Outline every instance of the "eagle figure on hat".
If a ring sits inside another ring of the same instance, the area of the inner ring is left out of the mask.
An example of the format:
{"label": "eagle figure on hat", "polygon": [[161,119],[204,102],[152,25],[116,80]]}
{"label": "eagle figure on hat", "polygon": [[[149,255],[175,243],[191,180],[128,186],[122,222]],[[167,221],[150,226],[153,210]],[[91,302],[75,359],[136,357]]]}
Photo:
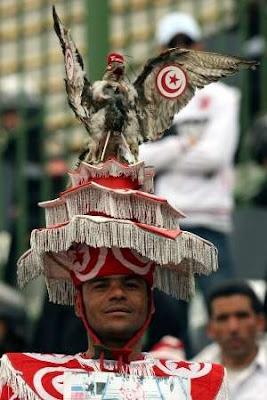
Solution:
{"label": "eagle figure on hat", "polygon": [[102,80],[91,83],[86,76],[83,60],[69,32],[62,24],[56,12],[53,6],[54,28],[60,40],[65,60],[66,76],[66,88],[69,104],[78,119],[85,127],[88,132],[87,144],[80,155],[80,159],[92,164],[107,160],[111,155],[121,161],[138,162],[138,144],[147,141],[153,141],[160,138],[171,125],[173,118],[193,97],[196,89],[202,88],[209,83],[217,81],[221,78],[231,75],[244,68],[255,68],[257,62],[238,57],[208,52],[176,48],[168,50],[149,60],[133,84],[128,83],[125,79],[125,61],[123,55],[118,53],[110,53],[107,58],[107,66]]}
{"label": "eagle figure on hat", "polygon": [[[69,172],[71,185],[55,199],[38,203],[45,211],[46,227],[33,230],[31,234],[31,247],[18,261],[18,281],[23,286],[34,277],[45,275],[50,299],[57,303],[70,304],[74,302],[76,290],[86,281],[105,274],[112,274],[127,270],[129,274],[140,274],[149,281],[149,285],[160,289],[178,298],[188,299],[194,291],[194,273],[207,274],[217,269],[217,250],[212,243],[179,228],[179,220],[186,216],[179,210],[174,208],[163,198],[153,195],[153,182],[154,170],[145,166],[144,161],[138,161],[138,145],[140,141],[157,139],[170,124],[174,113],[183,107],[192,97],[196,89],[245,67],[253,67],[258,63],[239,58],[178,49],[168,51],[149,61],[133,85],[124,82],[124,57],[116,53],[109,54],[107,67],[103,79],[90,84],[84,73],[82,59],[67,30],[62,25],[53,6],[53,14],[56,32],[60,39],[65,58],[67,95],[71,107],[80,121],[85,125],[88,131],[88,144],[80,158],[79,167]],[[127,151],[132,157],[131,161],[126,161]]]}

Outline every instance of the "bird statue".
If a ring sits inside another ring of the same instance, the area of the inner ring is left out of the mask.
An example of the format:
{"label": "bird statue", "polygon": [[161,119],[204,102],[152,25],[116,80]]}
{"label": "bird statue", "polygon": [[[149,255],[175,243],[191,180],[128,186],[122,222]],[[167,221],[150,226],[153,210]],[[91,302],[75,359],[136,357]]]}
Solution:
{"label": "bird statue", "polygon": [[158,140],[171,125],[174,117],[192,98],[197,88],[201,89],[208,84],[217,81],[221,78],[231,75],[244,68],[255,68],[258,62],[239,57],[201,51],[177,48],[170,49],[148,60],[141,73],[132,84],[127,82],[125,78],[125,61],[123,55],[116,53],[110,53],[107,58],[107,66],[102,80],[91,83],[85,73],[83,60],[71,36],[70,31],[63,26],[53,5],[54,29],[60,41],[65,61],[66,76],[65,83],[69,104],[78,120],[84,125],[88,133],[87,141],[79,157],[80,161],[85,161],[91,164],[98,164],[105,161],[110,157],[114,157],[123,162],[133,163],[138,161],[138,147],[141,142]]}

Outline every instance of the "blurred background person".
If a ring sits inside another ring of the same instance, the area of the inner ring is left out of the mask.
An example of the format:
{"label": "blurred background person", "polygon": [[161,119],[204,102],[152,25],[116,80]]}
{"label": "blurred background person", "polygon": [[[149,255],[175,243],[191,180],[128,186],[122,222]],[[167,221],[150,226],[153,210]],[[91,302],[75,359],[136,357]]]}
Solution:
{"label": "blurred background person", "polygon": [[[42,175],[41,162],[42,133],[43,125],[43,111],[41,103],[35,87],[31,80],[27,80],[21,81],[17,75],[1,80],[0,85],[0,150],[2,170],[1,173],[1,179],[4,183],[4,190],[2,191],[3,213],[3,225],[2,229],[10,234],[10,249],[8,253],[6,266],[3,275],[3,280],[12,286],[16,286],[16,268],[18,237],[17,221],[22,219],[23,214],[28,216],[25,228],[25,234],[29,233],[33,228],[39,225],[39,215],[38,202],[40,199],[40,187]],[[21,205],[22,196],[24,202],[24,193],[26,193],[26,207],[23,211]],[[26,244],[28,239],[26,235],[25,242]]]}
{"label": "blurred background person", "polygon": [[208,307],[209,319],[207,327],[207,334],[215,342],[202,350],[198,355],[194,357],[194,361],[200,361],[218,363],[223,364],[227,370],[229,389],[229,398],[233,400],[250,400],[255,399],[260,400],[266,399],[267,393],[267,344],[266,335],[263,335],[265,323],[263,311],[263,305],[252,288],[246,282],[240,281],[232,281],[220,284],[213,289],[208,300]]}
{"label": "blurred background person", "polygon": [[259,168],[258,179],[254,179],[254,182],[259,184],[256,185],[251,197],[250,200],[255,206],[262,207],[267,207],[267,115],[263,115],[255,118],[253,123],[250,129],[249,136],[249,149],[252,159],[256,164]]}
{"label": "blurred background person", "polygon": [[162,337],[161,340],[152,347],[149,353],[155,358],[161,359],[184,360],[186,359],[186,355],[184,349],[184,344],[178,338],[168,335]]}
{"label": "blurred background person", "polygon": [[[183,210],[188,217],[181,221],[181,228],[202,236],[216,245],[219,255],[219,271],[211,276],[198,278],[198,284],[205,298],[213,285],[221,280],[235,276],[235,272],[229,236],[232,228],[232,221],[231,214],[233,206],[233,162],[239,136],[239,116],[240,94],[238,89],[220,82],[213,83],[198,91],[189,104],[174,117],[173,125],[166,136],[161,141],[142,145],[140,150],[142,158],[156,169],[156,193],[166,197],[172,205]],[[160,20],[156,32],[156,37],[161,51],[174,47],[186,48],[193,50],[203,50],[201,30],[196,20],[187,14],[175,12],[167,15]],[[179,324],[178,320],[181,315],[184,324],[187,320],[187,305],[182,303],[173,306],[165,305],[165,298],[159,299],[163,313],[158,325],[155,321],[156,330],[150,333],[158,338],[158,332],[172,335],[176,336],[179,331]],[[176,333],[167,325],[169,320],[176,321]],[[187,336],[187,332],[179,332],[182,341]],[[168,318],[163,316],[172,309],[174,313]],[[182,147],[182,151],[177,150]]]}
{"label": "blurred background person", "polygon": [[3,353],[10,352],[14,352],[29,351],[31,338],[31,325],[30,320],[26,311],[24,297],[11,287],[3,283],[0,283],[0,357]]}

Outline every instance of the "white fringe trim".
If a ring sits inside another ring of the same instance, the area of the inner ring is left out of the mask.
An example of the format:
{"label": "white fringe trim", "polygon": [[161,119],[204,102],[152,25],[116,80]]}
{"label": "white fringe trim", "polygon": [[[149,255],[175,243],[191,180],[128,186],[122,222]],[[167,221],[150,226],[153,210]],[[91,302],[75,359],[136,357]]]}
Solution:
{"label": "white fringe trim", "polygon": [[72,180],[72,175],[74,175],[73,183],[77,184],[77,176],[79,175],[81,179],[80,183],[87,182],[90,177],[96,178],[107,177],[111,176],[116,177],[122,176],[129,177],[133,180],[137,180],[141,186],[144,182],[145,176],[145,167],[143,161],[133,164],[127,166],[120,163],[114,159],[110,159],[104,163],[97,166],[84,162],[81,162],[79,169],[75,171],[70,171],[69,174]]}
{"label": "white fringe trim", "polygon": [[33,252],[32,249],[30,249],[22,255],[19,259],[17,263],[18,267],[17,272],[17,279],[18,285],[22,288],[23,288],[31,281],[35,279],[44,274],[44,261],[42,255]]}
{"label": "white fringe trim", "polygon": [[53,259],[49,256],[49,252],[67,251],[73,242],[85,243],[92,247],[114,247],[135,249],[140,254],[156,263],[155,278],[154,286],[177,298],[188,299],[194,292],[194,273],[207,274],[217,269],[217,250],[212,244],[188,232],[183,232],[174,240],[144,230],[129,222],[98,217],[76,216],[71,223],[59,228],[33,231],[31,239],[32,249],[23,255],[18,262],[18,281],[20,286],[24,286],[33,278],[39,275],[46,275],[47,285],[51,301],[61,304],[73,304],[75,290],[71,282],[67,271]]}
{"label": "white fringe trim", "polygon": [[42,202],[37,203],[40,207],[45,209],[45,217],[46,225],[47,227],[63,223],[68,221],[69,220],[69,216],[66,203],[64,199],[58,198],[53,200]]}
{"label": "white fringe trim", "polygon": [[[188,301],[195,293],[195,286],[194,275],[190,274],[187,276],[179,276],[179,272],[178,274],[177,271],[165,270],[161,267],[157,266],[154,273],[154,288],[161,290],[177,299],[180,299]],[[54,279],[50,279],[46,279],[46,284],[49,296],[49,301],[57,304],[68,305],[73,305],[75,300],[76,290],[71,280]]]}
{"label": "white fringe trim", "polygon": [[[109,216],[120,219],[135,219],[142,223],[168,229],[174,229],[178,227],[180,217],[184,219],[184,214],[170,206],[167,202],[159,201],[155,195],[154,198],[142,196],[137,192],[133,190],[126,191],[110,189],[97,184],[92,183],[85,186],[79,187],[75,190],[67,192],[63,195],[67,206],[69,219],[82,214],[88,214],[93,211],[103,213]],[[47,211],[51,210],[48,207]]]}
{"label": "white fringe trim", "polygon": [[154,274],[154,287],[160,290],[165,292],[165,293],[174,297],[177,299],[188,300],[194,295],[195,291],[195,285],[194,272],[190,272],[184,276],[177,271],[166,268],[164,269],[161,267],[156,267]]}
{"label": "white fringe trim", "polygon": [[3,355],[1,360],[0,375],[0,393],[3,386],[6,384],[11,387],[16,396],[21,400],[41,400],[41,398],[35,394],[33,390],[29,387],[22,377],[21,373],[13,368],[7,356],[8,355]]}
{"label": "white fringe trim", "polygon": [[145,177],[144,182],[140,189],[142,191],[149,193],[154,193],[154,174],[155,174],[153,169],[146,168],[145,171]]}
{"label": "white fringe trim", "polygon": [[96,166],[83,162],[80,165],[79,169],[75,171],[70,171],[69,175],[71,179],[73,188],[74,186],[90,181],[90,177],[95,178],[106,178],[110,176],[117,177],[124,176],[129,177],[133,180],[138,180],[139,185],[141,185],[140,190],[150,193],[154,191],[153,179],[154,177],[154,169],[145,167],[144,162],[141,161],[137,163],[126,166],[112,159],[113,160],[109,160],[100,166]]}
{"label": "white fringe trim", "polygon": [[[137,361],[133,361],[128,364],[123,364],[121,368],[118,371],[118,361],[114,360],[103,360],[105,369],[111,372],[115,371],[124,374],[128,374],[138,376],[154,376],[155,374],[154,369],[155,361],[152,356],[145,353],[143,353],[146,359]],[[94,360],[95,359],[84,359],[78,354],[73,357],[80,363],[83,368],[90,368],[94,370],[94,372],[101,372],[100,363],[98,359]]]}
{"label": "white fringe trim", "polygon": [[[109,188],[90,181],[90,175],[87,176],[86,181],[88,185],[80,187],[78,180],[75,170],[73,173],[75,184],[75,190],[64,192],[62,197],[55,199],[37,203],[40,207],[45,209],[45,215],[46,227],[48,227],[64,223],[70,220],[73,216],[88,213],[91,211],[98,211],[109,215],[116,218],[136,218],[143,223],[153,223],[160,227],[165,227],[168,229],[177,226],[179,217],[182,218],[185,216],[181,211],[175,209],[165,202],[160,206],[156,196],[154,200],[141,197],[136,190],[123,191]],[[153,171],[149,170],[144,173],[146,177],[144,184],[139,191],[153,193]],[[166,223],[162,224],[166,218]]]}
{"label": "white fringe trim", "polygon": [[178,264],[184,259],[194,260],[195,272],[204,273],[208,273],[217,268],[217,251],[211,243],[195,235],[184,231],[174,240],[138,227],[137,225],[130,221],[90,216],[76,215],[68,224],[50,229],[33,230],[31,236],[31,246],[34,252],[40,254],[46,252],[56,252],[68,250],[73,242],[81,243],[85,243],[89,246],[97,248],[102,247],[114,247],[135,249],[137,252],[160,265]]}
{"label": "white fringe trim", "polygon": [[59,279],[61,280],[53,279],[46,279],[46,283],[49,299],[49,301],[55,303],[55,304],[68,305],[74,305],[76,290],[71,280],[65,280]]}
{"label": "white fringe trim", "polygon": [[130,363],[129,366],[129,372],[131,375],[135,375],[139,377],[146,376],[144,377],[155,376],[154,366],[155,364],[153,360],[147,359],[148,360],[144,359],[146,360],[142,360]]}

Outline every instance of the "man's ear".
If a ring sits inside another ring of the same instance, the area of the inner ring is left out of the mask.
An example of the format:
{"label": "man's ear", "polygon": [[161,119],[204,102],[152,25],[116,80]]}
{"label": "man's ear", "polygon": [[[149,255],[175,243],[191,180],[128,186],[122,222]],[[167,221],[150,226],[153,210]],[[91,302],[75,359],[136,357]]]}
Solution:
{"label": "man's ear", "polygon": [[151,291],[150,299],[151,303],[151,314],[152,316],[155,312],[155,307],[154,300],[153,291]]}
{"label": "man's ear", "polygon": [[206,326],[206,330],[205,328],[206,334],[209,338],[214,340],[215,338],[214,333],[213,324],[212,320],[209,320]]}
{"label": "man's ear", "polygon": [[80,289],[78,289],[75,296],[74,301],[74,305],[75,313],[77,317],[81,318],[82,314],[82,303],[81,305],[82,297],[82,290]]}
{"label": "man's ear", "polygon": [[265,326],[265,319],[264,314],[261,313],[257,315],[257,332],[260,333],[264,332]]}
{"label": "man's ear", "polygon": [[155,312],[155,310],[154,299],[152,300],[151,311],[152,316]]}

